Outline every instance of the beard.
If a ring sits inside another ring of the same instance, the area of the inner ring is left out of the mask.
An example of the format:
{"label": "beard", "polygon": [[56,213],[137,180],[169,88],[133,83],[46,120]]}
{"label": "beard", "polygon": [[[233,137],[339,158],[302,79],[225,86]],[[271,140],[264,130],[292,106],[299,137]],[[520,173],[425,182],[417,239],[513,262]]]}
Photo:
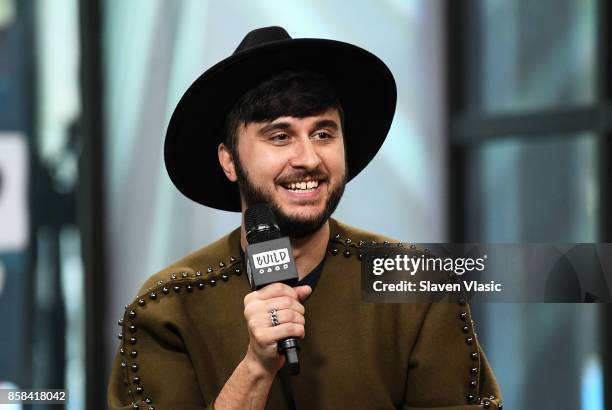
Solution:
{"label": "beard", "polygon": [[[275,216],[282,235],[288,236],[292,238],[302,238],[310,235],[316,232],[324,225],[335,210],[340,201],[345,189],[347,172],[345,172],[338,186],[331,189],[322,212],[317,215],[306,217],[294,216],[286,214],[274,200],[271,194],[265,191],[251,182],[239,159],[236,156],[235,166],[240,193],[248,208],[256,204],[263,203],[268,205]],[[301,179],[308,177],[315,179],[322,179],[327,176],[319,171],[315,171],[309,172],[304,172],[299,175]]]}

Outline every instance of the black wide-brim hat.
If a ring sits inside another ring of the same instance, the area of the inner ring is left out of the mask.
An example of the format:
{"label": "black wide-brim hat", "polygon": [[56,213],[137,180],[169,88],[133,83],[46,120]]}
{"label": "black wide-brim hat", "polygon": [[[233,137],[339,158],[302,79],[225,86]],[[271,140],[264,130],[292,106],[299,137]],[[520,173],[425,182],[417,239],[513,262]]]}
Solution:
{"label": "black wide-brim hat", "polygon": [[339,41],[310,38],[292,39],[282,27],[267,27],[251,31],[242,41],[234,53],[204,72],[188,89],[179,102],[170,120],[165,140],[164,154],[167,171],[173,183],[187,197],[203,205],[227,211],[241,211],[238,185],[228,180],[218,161],[217,147],[225,138],[224,131],[225,119],[239,98],[245,93],[271,77],[287,70],[308,70],[323,74],[330,80],[344,113],[344,136],[346,140],[348,171],[348,180],[354,178],[374,157],[383,143],[391,126],[396,104],[396,85],[392,74],[388,68],[378,57],[359,47]]}

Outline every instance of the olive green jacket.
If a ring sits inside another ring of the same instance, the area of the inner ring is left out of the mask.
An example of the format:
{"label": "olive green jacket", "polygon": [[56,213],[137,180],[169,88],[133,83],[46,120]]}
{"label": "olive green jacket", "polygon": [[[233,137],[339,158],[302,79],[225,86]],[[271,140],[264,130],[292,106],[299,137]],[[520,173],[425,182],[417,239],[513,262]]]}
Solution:
{"label": "olive green jacket", "polygon": [[[448,303],[430,304],[369,304],[361,302],[360,255],[361,240],[384,242],[385,238],[330,220],[330,237],[327,256],[319,282],[306,303],[306,336],[301,344],[301,374],[290,378],[279,374],[270,391],[266,409],[288,409],[292,400],[297,409],[450,409],[502,408],[499,388],[475,334],[468,306]],[[249,338],[243,314],[243,297],[251,291],[240,256],[240,229],[183,259],[149,278],[134,301],[128,306],[120,323],[122,334],[108,389],[108,403],[111,409],[162,409],[167,410],[212,408],[214,400],[246,352]]]}

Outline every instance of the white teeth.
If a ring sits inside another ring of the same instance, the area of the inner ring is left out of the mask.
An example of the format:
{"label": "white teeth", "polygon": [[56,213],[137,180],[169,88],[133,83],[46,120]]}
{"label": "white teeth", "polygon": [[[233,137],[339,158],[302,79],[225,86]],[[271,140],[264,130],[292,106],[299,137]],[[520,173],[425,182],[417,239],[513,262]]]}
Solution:
{"label": "white teeth", "polygon": [[290,189],[293,190],[311,190],[317,188],[319,184],[318,181],[310,181],[306,182],[293,182],[289,184],[285,185]]}

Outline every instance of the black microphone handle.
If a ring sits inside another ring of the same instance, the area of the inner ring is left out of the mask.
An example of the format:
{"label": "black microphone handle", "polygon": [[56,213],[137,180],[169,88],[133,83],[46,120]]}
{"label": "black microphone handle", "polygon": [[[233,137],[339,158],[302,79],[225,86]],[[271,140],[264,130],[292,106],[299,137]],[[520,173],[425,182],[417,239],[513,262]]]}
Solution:
{"label": "black microphone handle", "polygon": [[289,337],[281,340],[278,343],[278,352],[285,355],[286,361],[286,365],[289,369],[290,375],[294,376],[300,373],[299,354],[300,348],[299,343],[297,338],[293,337]]}
{"label": "black microphone handle", "polygon": [[[244,224],[248,243],[247,254],[268,254],[276,249],[284,249],[289,260],[284,262],[278,261],[275,271],[271,271],[269,257],[266,263],[272,276],[263,281],[259,281],[259,276],[255,274],[255,269],[248,269],[250,283],[253,290],[274,282],[282,282],[293,281],[297,282],[298,278],[297,272],[294,262],[291,258],[291,246],[288,238],[281,237],[280,230],[273,212],[267,203],[259,203],[249,207],[244,214]],[[300,373],[299,356],[300,347],[297,338],[291,337],[280,340],[277,344],[277,350],[279,354],[285,354],[286,364],[291,375],[296,375]],[[249,256],[248,267],[251,268],[251,258]],[[261,268],[266,266],[260,266],[260,273],[265,273]],[[283,264],[283,270],[277,269]],[[256,267],[258,265],[253,261]]]}

